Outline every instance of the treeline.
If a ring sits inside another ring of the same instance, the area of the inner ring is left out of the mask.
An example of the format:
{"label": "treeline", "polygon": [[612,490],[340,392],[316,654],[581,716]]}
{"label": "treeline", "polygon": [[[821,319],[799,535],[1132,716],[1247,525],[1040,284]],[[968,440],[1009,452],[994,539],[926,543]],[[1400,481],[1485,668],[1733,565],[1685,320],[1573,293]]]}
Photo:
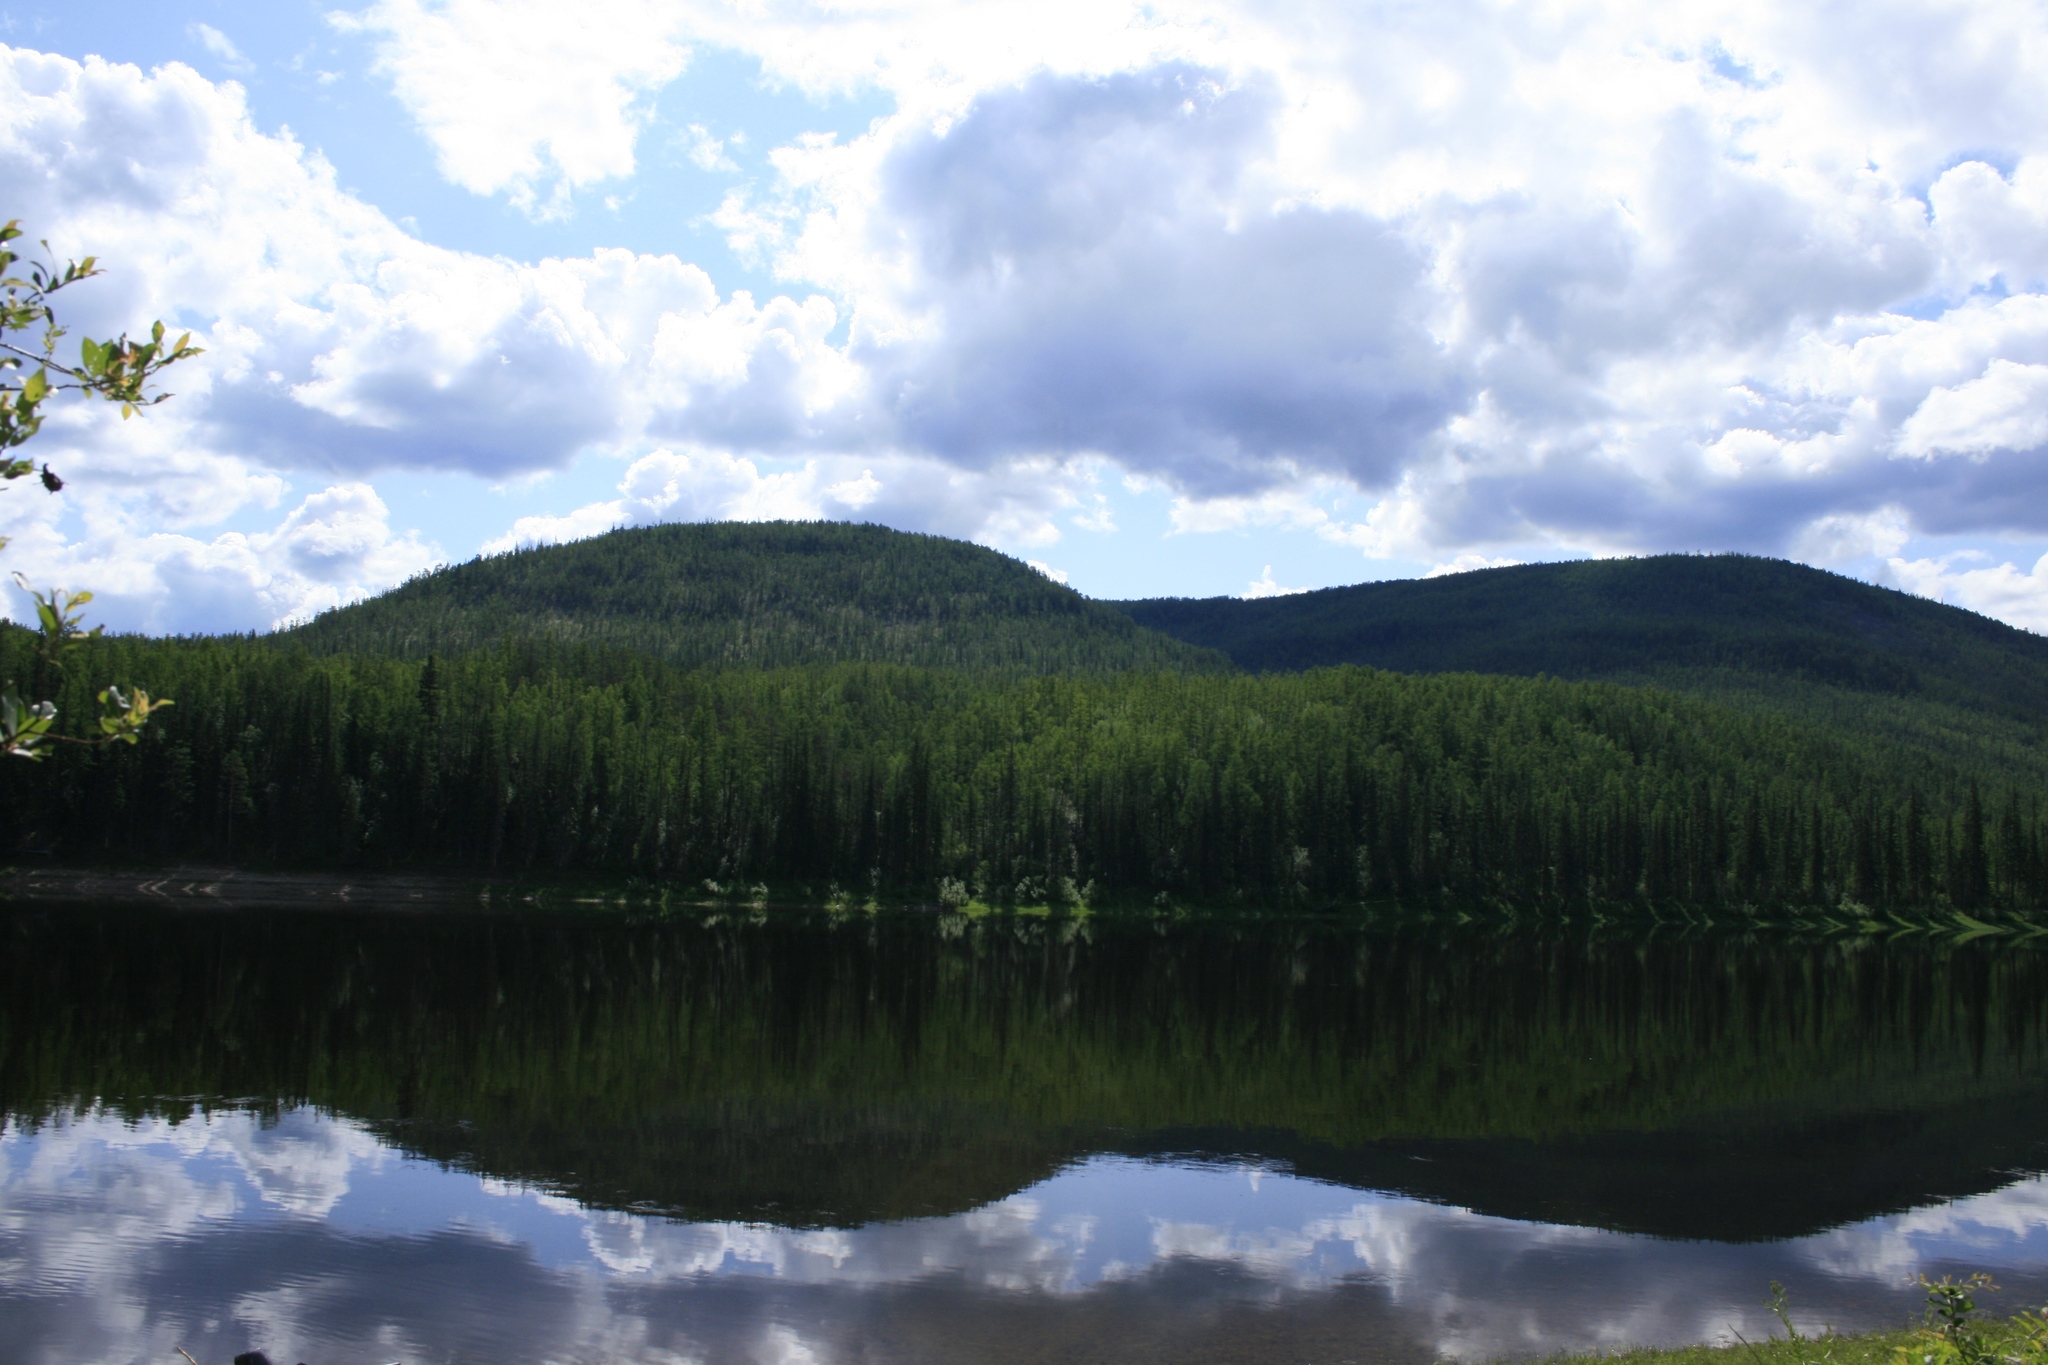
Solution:
{"label": "treeline", "polygon": [[[1006,680],[863,664],[771,672],[687,672],[628,653],[526,641],[448,661],[322,657],[254,642],[109,640],[71,666],[64,714],[88,714],[85,679],[141,682],[178,702],[138,745],[0,769],[0,816],[23,844],[74,859],[214,858],[288,865],[460,867],[513,875],[598,873],[670,882],[771,883],[783,894],[893,895],[1029,903],[1144,897],[1274,902],[1501,898],[1514,901],[1994,907],[2048,902],[2048,830],[2035,792],[1984,788],[1919,753],[1646,689],[1466,675],[1415,677],[1348,668],[1266,677],[1146,674]],[[0,676],[23,676],[26,635],[0,637]]]}
{"label": "treeline", "polygon": [[784,522],[683,524],[628,529],[564,545],[528,548],[437,570],[369,600],[333,610],[274,638],[318,652],[422,659],[492,646],[508,636],[621,648],[691,667],[776,668],[846,662],[876,662],[1014,675],[1131,670],[1228,671],[1224,656],[1141,627],[1109,604],[1096,602],[1013,559],[978,545],[865,525]]}

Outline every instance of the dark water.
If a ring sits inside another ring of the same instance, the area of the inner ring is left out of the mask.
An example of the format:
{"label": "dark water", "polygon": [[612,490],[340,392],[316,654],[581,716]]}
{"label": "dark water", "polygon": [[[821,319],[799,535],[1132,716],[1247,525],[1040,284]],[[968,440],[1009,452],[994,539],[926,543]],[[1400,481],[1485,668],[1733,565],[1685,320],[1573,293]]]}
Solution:
{"label": "dark water", "polygon": [[2008,1310],[2048,1301],[2048,952],[2024,944],[1598,931],[1391,930],[1315,920],[1148,921],[706,914],[664,919],[355,912],[174,912],[0,908],[0,1362],[174,1361],[181,1345],[208,1365],[254,1345],[285,1361],[1038,1362],[1467,1360],[1768,1334],[1767,1285],[1782,1280],[1802,1323],[1852,1328],[1900,1322],[1915,1309],[1914,1274],[1993,1270]]}

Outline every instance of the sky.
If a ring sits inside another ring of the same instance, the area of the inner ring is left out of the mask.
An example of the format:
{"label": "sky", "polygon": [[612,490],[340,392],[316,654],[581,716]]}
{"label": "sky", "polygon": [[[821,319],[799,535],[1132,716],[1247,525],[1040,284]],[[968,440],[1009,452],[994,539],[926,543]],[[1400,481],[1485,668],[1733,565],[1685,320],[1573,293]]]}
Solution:
{"label": "sky", "polygon": [[68,481],[55,497],[20,481],[0,493],[1,565],[38,585],[93,589],[95,619],[153,633],[267,629],[478,554],[669,520],[820,518],[871,521],[993,545],[1096,597],[1255,595],[1520,562],[1677,551],[1787,556],[2048,631],[2048,2],[1576,0],[1152,0],[579,0],[212,0],[60,6],[0,0],[0,208],[61,257],[97,254],[107,273],[59,296],[72,342],[167,321],[208,351],[166,377],[173,399],[132,421],[79,401],[60,406],[28,450]]}

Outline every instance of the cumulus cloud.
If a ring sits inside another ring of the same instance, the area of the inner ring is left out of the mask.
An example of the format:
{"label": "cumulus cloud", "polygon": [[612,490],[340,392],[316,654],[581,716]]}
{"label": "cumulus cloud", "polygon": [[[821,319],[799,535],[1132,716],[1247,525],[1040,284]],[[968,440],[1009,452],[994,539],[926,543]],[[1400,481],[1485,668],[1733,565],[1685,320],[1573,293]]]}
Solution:
{"label": "cumulus cloud", "polygon": [[1272,565],[1267,564],[1260,579],[1252,580],[1238,596],[1242,599],[1253,600],[1303,593],[1310,590],[1305,587],[1290,587],[1279,584],[1274,577]]}
{"label": "cumulus cloud", "polygon": [[1059,570],[1042,560],[1036,559],[1029,559],[1025,561],[1028,566],[1053,581],[1064,585],[1068,582],[1069,576],[1066,572]]}
{"label": "cumulus cloud", "polygon": [[583,0],[572,21],[546,0],[456,0],[436,6],[415,0],[380,0],[362,12],[334,14],[333,22],[344,30],[376,35],[378,67],[434,145],[445,177],[478,194],[505,192],[516,205],[540,217],[565,213],[573,190],[632,173],[635,141],[649,114],[648,96],[680,74],[687,60],[673,8],[657,0]]}
{"label": "cumulus cloud", "polygon": [[2037,291],[2048,284],[2048,156],[2037,154],[2021,159],[2009,177],[1981,160],[1969,160],[1948,170],[1929,188],[1928,198],[1944,248],[1946,271],[1952,288],[1968,289],[1996,284],[2011,292]]}
{"label": "cumulus cloud", "polygon": [[1961,453],[1982,457],[1994,451],[2028,451],[2048,443],[2048,365],[2018,364],[2006,359],[1992,359],[1982,376],[1957,386],[1935,388],[1901,427],[1900,451],[1905,454],[1920,456]]}
{"label": "cumulus cloud", "polygon": [[[440,550],[413,533],[393,533],[385,504],[369,485],[356,483],[333,486],[305,498],[267,533],[226,532],[208,541],[177,533],[123,534],[119,530],[66,542],[45,522],[28,523],[9,552],[35,567],[34,585],[93,589],[93,619],[113,629],[165,634],[272,628],[384,590],[444,559]],[[11,586],[7,598],[18,617],[28,604]]]}
{"label": "cumulus cloud", "polygon": [[670,521],[820,519],[827,500],[847,506],[844,500],[819,487],[816,468],[763,475],[752,460],[717,451],[660,449],[632,463],[619,486],[620,498],[586,505],[562,516],[521,517],[505,535],[485,545],[486,554],[530,544],[558,543],[587,537],[621,527]]}
{"label": "cumulus cloud", "polygon": [[[1290,18],[1223,6],[1159,8],[1160,44],[1124,71],[1088,72],[1082,58],[1003,76],[952,106],[928,99],[856,142],[785,149],[782,197],[728,218],[791,276],[825,281],[852,311],[850,354],[870,377],[869,412],[901,445],[966,464],[1006,451],[1096,452],[1177,490],[1176,529],[1264,520],[1415,558],[1726,547],[1794,553],[1836,520],[1903,508],[1911,531],[2048,530],[2027,498],[2041,410],[2028,367],[2040,364],[2039,312],[2042,100],[2026,73],[2044,54],[2039,27],[2017,6],[1950,12],[1898,4],[1852,18],[1854,50],[1886,53],[1906,92],[1839,58],[1845,35],[1808,17],[1724,4],[1687,10],[1571,7],[1541,15],[1367,6]],[[1318,504],[1331,476],[1383,499],[1374,515],[1347,521]],[[1968,483],[1891,457],[1964,453],[1987,468]],[[2009,173],[1958,150],[2008,148]],[[902,93],[917,83],[894,67],[874,77]]]}
{"label": "cumulus cloud", "polygon": [[[147,75],[134,68],[9,50],[0,54],[0,158],[20,215],[62,250],[92,251],[114,265],[108,277],[67,296],[67,322],[95,336],[159,315],[196,325],[210,353],[175,372],[179,402],[152,415],[221,453],[282,466],[361,471],[407,463],[492,471],[549,466],[618,426],[617,399],[603,392],[631,342],[632,309],[605,310],[591,300],[606,293],[705,308],[709,283],[675,261],[633,259],[626,253],[528,267],[424,245],[336,186],[332,170],[289,139],[256,131],[235,86],[216,87],[175,64]],[[86,423],[74,439],[105,444]]]}
{"label": "cumulus cloud", "polygon": [[565,514],[525,516],[484,546],[484,553],[585,538],[618,528],[667,522],[857,519],[925,529],[1006,549],[1054,543],[1061,533],[1055,518],[1087,500],[1097,471],[1083,465],[1025,461],[982,471],[963,471],[926,458],[829,456],[783,465],[716,449],[689,446],[681,450],[659,449],[632,462],[618,486],[619,497],[584,505]]}
{"label": "cumulus cloud", "polygon": [[1088,81],[1045,77],[982,100],[945,132],[906,137],[884,164],[881,197],[869,226],[879,254],[905,253],[922,267],[916,285],[888,303],[910,325],[862,330],[853,349],[892,398],[892,420],[903,444],[965,462],[1043,450],[1100,452],[1135,473],[1169,473],[1179,485],[1201,493],[1236,492],[1306,468],[1342,472],[1364,487],[1382,486],[1428,435],[1465,404],[1465,384],[1428,330],[1423,257],[1384,223],[1364,213],[1293,203],[1246,182],[1271,149],[1273,98],[1264,91],[1225,88],[1210,71],[1174,67]]}
{"label": "cumulus cloud", "polygon": [[1882,578],[1892,586],[1987,615],[2038,633],[2048,634],[2048,554],[2025,570],[2011,562],[1985,563],[1991,556],[1980,551],[1933,558],[1908,559],[1895,556],[1887,560]]}

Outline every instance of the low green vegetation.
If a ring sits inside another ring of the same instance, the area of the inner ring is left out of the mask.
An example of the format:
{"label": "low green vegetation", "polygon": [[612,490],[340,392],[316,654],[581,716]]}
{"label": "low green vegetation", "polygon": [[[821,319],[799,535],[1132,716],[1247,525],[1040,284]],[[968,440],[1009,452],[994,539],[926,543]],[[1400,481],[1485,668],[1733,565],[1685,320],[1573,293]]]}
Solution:
{"label": "low green vegetation", "polygon": [[[1765,1341],[1663,1348],[1639,1347],[1607,1354],[1551,1356],[1547,1365],[1902,1365],[1899,1352],[1912,1350],[1922,1342],[1921,1332],[1912,1328],[1872,1333],[1804,1338],[1774,1337]],[[1907,1365],[1921,1365],[1916,1354]]]}
{"label": "low green vegetation", "polygon": [[1632,1349],[1614,1354],[1554,1357],[1558,1365],[1700,1365],[2045,1365],[2048,1355],[2048,1311],[2022,1311],[2007,1319],[1988,1318],[1980,1312],[1979,1297],[1997,1287],[1988,1275],[1977,1274],[1960,1281],[1946,1275],[1938,1282],[1920,1278],[1929,1302],[1922,1328],[1847,1335],[1826,1331],[1817,1335],[1801,1334],[1790,1316],[1782,1287],[1773,1284],[1771,1303],[1784,1323],[1785,1335],[1754,1342],[1739,1340],[1731,1345]]}
{"label": "low green vegetation", "polygon": [[1889,1331],[1795,1339],[1779,1336],[1764,1341],[1662,1348],[1639,1347],[1607,1354],[1563,1355],[1551,1357],[1545,1365],[1922,1365],[1917,1352],[1903,1363],[1899,1352],[1915,1352],[1924,1339],[1916,1328]]}

